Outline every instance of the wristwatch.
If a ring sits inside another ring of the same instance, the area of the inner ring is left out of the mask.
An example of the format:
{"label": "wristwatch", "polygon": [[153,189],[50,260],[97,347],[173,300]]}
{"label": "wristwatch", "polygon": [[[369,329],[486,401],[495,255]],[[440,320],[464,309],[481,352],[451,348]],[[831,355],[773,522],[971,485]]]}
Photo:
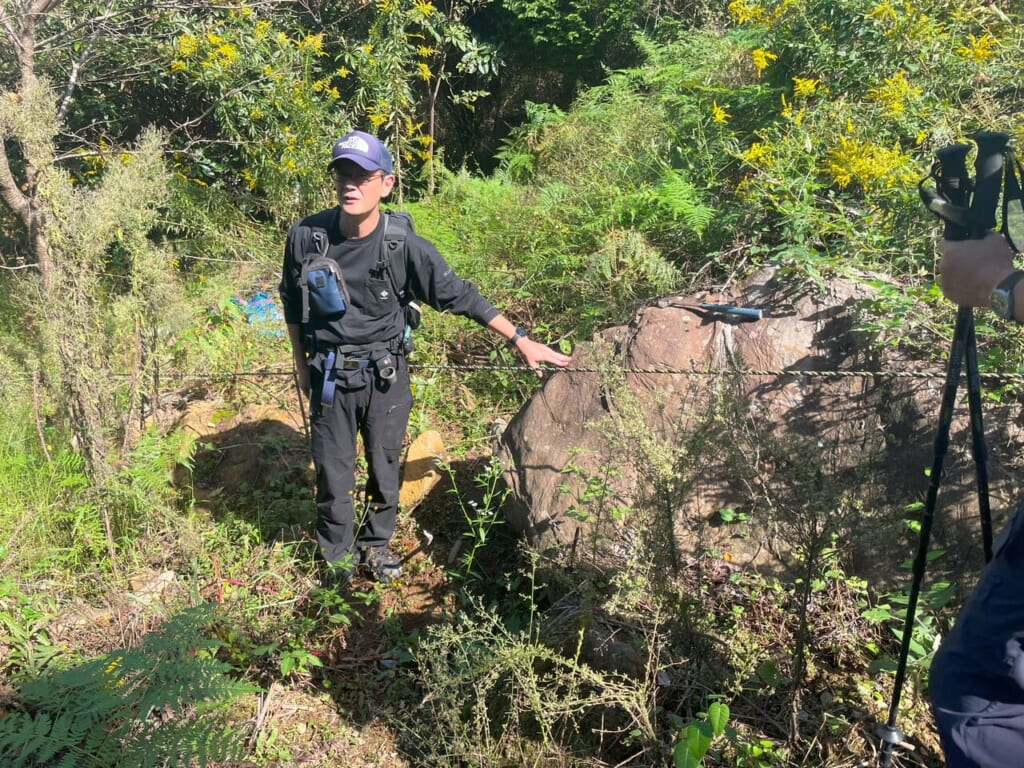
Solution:
{"label": "wristwatch", "polygon": [[990,304],[992,311],[998,316],[1010,320],[1015,320],[1015,311],[1013,291],[1017,283],[1024,278],[1024,270],[1016,270],[1001,281],[990,295]]}
{"label": "wristwatch", "polygon": [[528,333],[522,327],[517,327],[514,332],[512,336],[508,339],[506,343],[510,348],[514,348],[520,338],[524,338]]}

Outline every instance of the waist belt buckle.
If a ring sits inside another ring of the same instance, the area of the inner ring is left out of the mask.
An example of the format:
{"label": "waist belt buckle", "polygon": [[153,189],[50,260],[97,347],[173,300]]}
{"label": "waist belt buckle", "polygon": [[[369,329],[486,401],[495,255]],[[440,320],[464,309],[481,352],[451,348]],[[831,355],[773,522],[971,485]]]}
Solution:
{"label": "waist belt buckle", "polygon": [[365,361],[357,358],[343,358],[340,362],[339,368],[343,370],[356,370],[365,367]]}

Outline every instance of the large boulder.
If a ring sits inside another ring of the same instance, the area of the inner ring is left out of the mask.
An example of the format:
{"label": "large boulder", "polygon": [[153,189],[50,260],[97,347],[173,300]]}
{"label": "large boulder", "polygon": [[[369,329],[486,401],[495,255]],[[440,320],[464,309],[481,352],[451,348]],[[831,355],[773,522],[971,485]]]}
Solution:
{"label": "large boulder", "polygon": [[[793,552],[835,552],[857,572],[905,577],[895,566],[913,553],[917,540],[907,520],[919,516],[927,492],[945,372],[878,353],[856,329],[856,302],[869,296],[866,285],[853,280],[835,280],[825,293],[793,289],[766,270],[745,283],[735,297],[705,296],[700,301],[762,308],[763,318],[754,322],[697,308],[695,299],[667,298],[640,309],[629,324],[609,329],[575,349],[572,369],[552,375],[501,435],[498,448],[512,492],[506,510],[511,523],[547,552],[570,558],[668,557],[678,567],[711,550],[730,563],[787,569],[798,561]],[[969,559],[980,557],[975,466],[969,453],[968,407],[961,397],[951,431],[954,440],[944,456],[933,546],[960,549]],[[1013,465],[1021,441],[1014,408],[985,405],[1001,456],[986,464],[996,525],[1011,509]]]}

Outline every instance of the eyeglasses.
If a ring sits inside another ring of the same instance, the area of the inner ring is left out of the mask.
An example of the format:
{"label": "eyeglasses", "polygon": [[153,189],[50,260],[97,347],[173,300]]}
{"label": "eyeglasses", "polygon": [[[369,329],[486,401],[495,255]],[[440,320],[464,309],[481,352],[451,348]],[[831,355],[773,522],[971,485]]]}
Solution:
{"label": "eyeglasses", "polygon": [[378,177],[383,178],[383,172],[376,172],[368,174],[360,171],[334,169],[330,172],[335,183],[350,183],[356,186],[362,187],[370,183],[373,179]]}

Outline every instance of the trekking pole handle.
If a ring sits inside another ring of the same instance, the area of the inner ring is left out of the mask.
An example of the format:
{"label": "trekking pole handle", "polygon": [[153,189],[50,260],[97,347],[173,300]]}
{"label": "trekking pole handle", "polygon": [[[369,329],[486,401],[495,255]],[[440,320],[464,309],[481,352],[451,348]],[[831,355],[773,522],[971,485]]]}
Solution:
{"label": "trekking pole handle", "polygon": [[[965,209],[969,203],[970,183],[966,162],[971,146],[965,143],[958,143],[941,148],[936,151],[936,164],[933,170],[938,195],[954,207]],[[944,226],[943,237],[948,240],[963,240],[970,238],[970,230],[966,227],[944,218]]]}
{"label": "trekking pole handle", "polygon": [[984,237],[987,231],[996,228],[996,212],[1002,187],[1003,169],[1010,136],[1005,132],[979,131],[972,137],[977,144],[978,150],[975,162],[975,181],[970,209],[971,231],[969,237],[974,238]]}

